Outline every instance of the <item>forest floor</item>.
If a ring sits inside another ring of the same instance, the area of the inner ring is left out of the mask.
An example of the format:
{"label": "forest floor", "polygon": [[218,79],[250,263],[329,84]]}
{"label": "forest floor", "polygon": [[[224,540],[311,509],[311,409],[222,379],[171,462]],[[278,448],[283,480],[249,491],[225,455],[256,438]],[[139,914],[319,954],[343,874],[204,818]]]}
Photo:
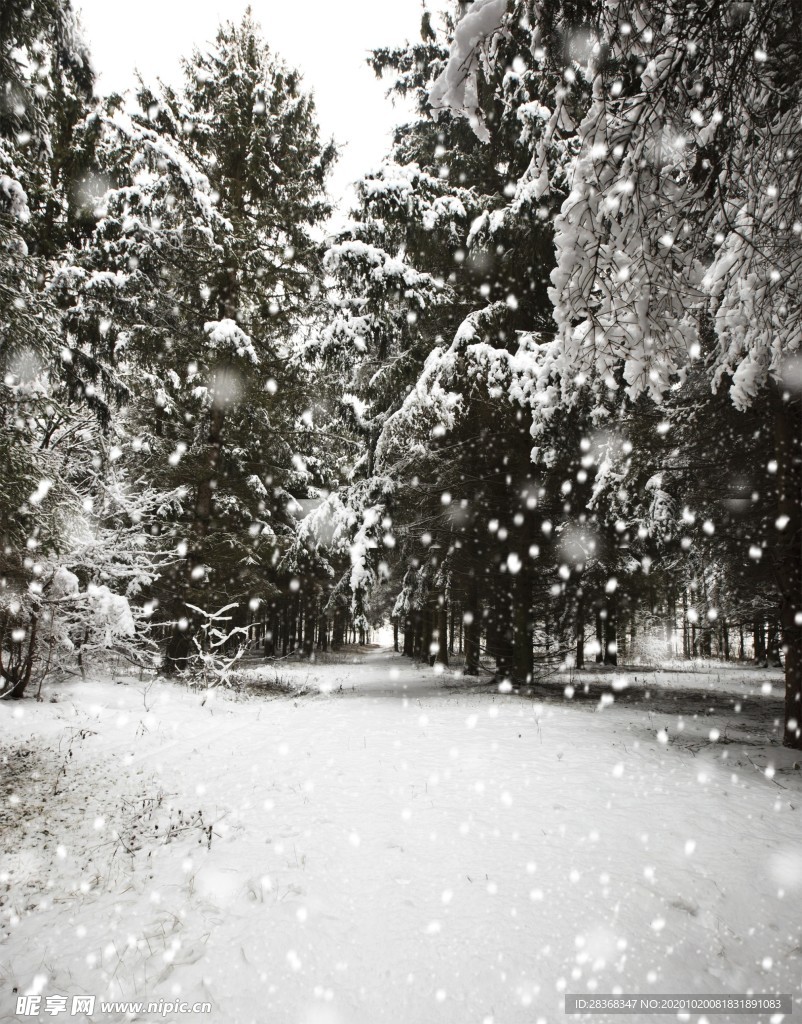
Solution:
{"label": "forest floor", "polygon": [[[569,1020],[666,1020],[662,1017],[564,1017],[563,993],[792,993],[802,1007],[802,777],[797,755],[777,743],[782,691],[779,671],[737,667],[575,673],[540,682],[532,695],[508,693],[417,665],[384,649],[362,649],[311,664],[250,664],[241,690],[201,694],[178,684],[122,678],[54,683],[36,700],[0,704],[0,1020],[34,1020],[15,1013],[17,993],[40,994],[42,1021],[83,1020],[88,1016],[45,1012],[46,997],[94,994],[100,999],[211,1002],[206,1015],[96,1007],[92,1020],[202,1020],[233,1024],[538,1024]],[[711,1021],[771,1019],[724,1014]]]}

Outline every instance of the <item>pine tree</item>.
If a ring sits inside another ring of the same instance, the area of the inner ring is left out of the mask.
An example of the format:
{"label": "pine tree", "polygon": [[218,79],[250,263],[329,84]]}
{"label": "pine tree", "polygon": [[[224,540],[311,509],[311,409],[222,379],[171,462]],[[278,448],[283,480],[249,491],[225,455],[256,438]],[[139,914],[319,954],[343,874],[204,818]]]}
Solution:
{"label": "pine tree", "polygon": [[319,279],[319,252],[311,230],[328,212],[322,186],[335,151],[319,141],[312,102],[300,89],[299,77],[269,52],[248,14],[240,25],[221,27],[214,45],[185,61],[183,89],[139,90],[139,111],[129,115],[113,106],[86,124],[86,146],[93,153],[95,175],[113,182],[103,199],[92,243],[82,252],[77,270],[66,268],[63,278],[68,321],[82,351],[107,361],[130,396],[124,420],[133,465],[151,485],[169,492],[183,486],[181,517],[152,525],[184,560],[155,589],[167,615],[188,628],[175,634],[168,667],[187,650],[193,619],[184,606],[237,602],[239,621],[246,622],[249,604],[271,590],[269,575],[294,532],[290,493],[307,487],[309,475],[293,444],[311,400],[308,375],[292,356],[294,333],[302,326]]}
{"label": "pine tree", "polygon": [[[487,0],[476,4],[456,29],[454,48],[430,96],[436,104],[462,110],[483,136],[490,116],[477,85],[498,73],[500,44],[515,26],[526,25],[543,99],[532,111],[531,163],[515,190],[542,199],[553,189],[562,206],[554,221],[556,265],[551,290],[558,341],[550,379],[556,396],[570,406],[580,385],[597,396],[622,387],[631,400],[646,392],[658,402],[703,352],[703,333],[711,320],[716,342],[705,355],[712,389],[727,383],[736,408],[758,403],[773,422],[778,472],[775,565],[781,599],[786,676],[785,745],[802,745],[802,559],[802,473],[797,324],[800,291],[798,237],[802,221],[795,163],[800,141],[799,44],[802,22],[795,3],[707,4],[615,4],[597,0],[576,4],[503,3]],[[514,109],[518,98],[505,86],[500,99]],[[765,168],[771,166],[774,181],[765,187]],[[566,168],[570,168],[570,193],[565,197]]]}
{"label": "pine tree", "polygon": [[75,121],[86,108],[92,87],[92,71],[68,1],[58,0],[32,5],[11,0],[0,13],[0,412],[0,452],[4,482],[0,502],[0,687],[3,696],[21,697],[30,682],[40,650],[38,634],[45,590],[52,581],[53,559],[62,548],[74,497],[61,478],[62,456],[51,445],[53,424],[69,420],[75,425],[76,413],[64,398],[59,317],[47,291],[52,257],[67,235],[72,182],[69,175],[70,134]]}
{"label": "pine tree", "polygon": [[[389,76],[396,92],[416,98],[419,116],[396,131],[394,154],[400,170],[386,174],[389,186],[369,188],[375,216],[386,232],[400,232],[407,258],[446,285],[442,302],[419,319],[420,356],[407,367],[418,375],[409,377],[403,402],[386,409],[377,448],[377,464],[400,485],[394,518],[401,543],[397,555],[427,568],[431,584],[427,610],[418,609],[417,626],[438,636],[433,655],[445,661],[442,625],[426,624],[434,616],[439,622],[448,595],[452,604],[461,604],[471,622],[505,623],[499,633],[500,672],[507,675],[513,669],[507,654],[511,588],[527,606],[534,576],[527,557],[515,582],[506,573],[508,550],[487,551],[488,526],[505,509],[522,504],[527,536],[535,530],[533,506],[526,503],[535,488],[529,457],[528,418],[520,406],[492,406],[519,348],[516,331],[543,315],[548,264],[548,230],[537,211],[525,210],[515,224],[498,220],[508,203],[511,183],[523,172],[529,153],[520,140],[520,124],[499,104],[489,124],[489,147],[477,147],[468,126],[447,114],[434,120],[427,91],[444,63],[454,24],[446,18],[443,35],[424,17],[421,43],[399,49],[377,51],[372,60],[376,72]],[[522,619],[518,630],[519,676],[531,675],[531,627]],[[494,457],[505,462],[502,474],[487,466],[489,487],[477,483],[477,466]],[[489,600],[486,609],[473,607],[478,577]],[[408,182],[401,203],[391,187],[395,179]],[[468,312],[479,308],[468,329],[456,331]],[[422,656],[429,657],[428,641],[420,640]],[[428,495],[427,514],[420,515],[423,495]],[[512,53],[520,41],[513,36],[508,44]],[[416,577],[415,593],[421,594],[420,577]],[[461,526],[451,521],[457,509]]]}

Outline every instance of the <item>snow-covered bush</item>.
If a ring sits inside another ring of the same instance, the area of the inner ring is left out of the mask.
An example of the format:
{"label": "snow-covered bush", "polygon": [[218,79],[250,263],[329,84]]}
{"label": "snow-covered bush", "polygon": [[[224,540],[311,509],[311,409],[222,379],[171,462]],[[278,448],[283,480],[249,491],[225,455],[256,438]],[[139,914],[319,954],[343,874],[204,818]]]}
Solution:
{"label": "snow-covered bush", "polygon": [[127,598],[111,591],[108,586],[89,583],[82,589],[78,576],[63,565],[43,566],[37,580],[28,585],[27,591],[6,589],[0,601],[0,696],[7,698],[22,697],[29,684],[40,684],[51,669],[64,666],[73,657],[83,672],[88,656],[102,652],[118,651],[133,657],[138,646],[134,615]]}

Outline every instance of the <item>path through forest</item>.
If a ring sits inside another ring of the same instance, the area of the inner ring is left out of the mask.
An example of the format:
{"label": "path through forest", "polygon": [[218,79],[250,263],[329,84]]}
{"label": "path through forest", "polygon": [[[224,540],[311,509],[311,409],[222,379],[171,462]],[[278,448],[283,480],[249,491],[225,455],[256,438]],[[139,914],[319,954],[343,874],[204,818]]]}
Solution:
{"label": "path through forest", "polygon": [[[791,992],[801,997],[802,777],[790,753],[768,743],[774,699],[764,692],[769,673],[737,668],[695,678],[668,676],[660,682],[693,690],[694,715],[672,705],[642,673],[597,677],[588,695],[574,678],[575,699],[566,700],[562,685],[530,697],[493,692],[379,649],[319,665],[253,669],[252,681],[282,673],[309,691],[294,698],[256,690],[203,696],[172,684],[131,679],[52,685],[44,701],[0,705],[6,819],[0,873],[2,1019],[14,1019],[11,991],[155,1000],[210,1000],[213,1021],[283,1024],[488,1024],[563,1021],[563,992]],[[142,1011],[136,1020],[165,1019]]]}

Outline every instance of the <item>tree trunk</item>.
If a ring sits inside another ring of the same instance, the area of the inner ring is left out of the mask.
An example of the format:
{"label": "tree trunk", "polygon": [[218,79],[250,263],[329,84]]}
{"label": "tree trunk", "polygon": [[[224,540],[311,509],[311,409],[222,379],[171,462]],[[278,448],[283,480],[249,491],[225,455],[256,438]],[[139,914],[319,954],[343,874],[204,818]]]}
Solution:
{"label": "tree trunk", "polygon": [[604,635],[604,624],[600,609],[596,609],[595,626],[597,649],[595,659],[596,663],[602,663],[604,660],[605,640]]}
{"label": "tree trunk", "polygon": [[276,637],[278,630],[277,621],[274,614],[270,619],[265,630],[263,638],[263,651],[266,658],[275,655]]}
{"label": "tree trunk", "polygon": [[426,609],[423,607],[414,611],[413,616],[414,629],[413,640],[413,651],[415,659],[421,659],[423,647],[424,637],[426,630],[425,624],[426,614]]}
{"label": "tree trunk", "polygon": [[296,650],[298,642],[297,632],[298,628],[298,623],[297,604],[294,599],[290,599],[288,614],[288,651],[291,655]]}
{"label": "tree trunk", "polygon": [[767,653],[767,660],[769,665],[773,667],[781,667],[780,648],[780,636],[777,622],[773,620],[768,624]]}
{"label": "tree trunk", "polygon": [[478,676],[479,672],[480,642],[481,623],[478,596],[478,586],[475,576],[471,575],[468,580],[463,616],[465,628],[464,638],[465,654],[465,660],[464,675],[469,676]]}
{"label": "tree trunk", "polygon": [[332,634],[332,647],[336,649],[342,646],[344,642],[345,628],[344,615],[341,607],[335,606]]}
{"label": "tree trunk", "polygon": [[604,663],[609,665],[616,666],[618,662],[617,629],[617,599],[614,593],[608,601],[607,614],[605,625],[605,632]]}
{"label": "tree trunk", "polygon": [[441,593],[438,597],[438,604],[436,609],[437,635],[437,651],[435,657],[435,663],[448,667],[449,662],[448,645],[448,605],[445,598],[445,595]]}
{"label": "tree trunk", "polygon": [[777,464],[778,522],[783,524],[775,550],[775,570],[781,597],[781,618],[783,647],[785,655],[785,716],[783,744],[794,749],[802,749],[802,395],[791,391],[780,394],[776,386],[772,386],[775,450]]}
{"label": "tree trunk", "polygon": [[576,614],[575,632],[576,642],[576,670],[582,670],[585,666],[584,641],[585,621],[585,615],[584,598],[581,592],[577,595]]}
{"label": "tree trunk", "polygon": [[626,651],[625,659],[631,663],[635,657],[635,649],[637,632],[636,619],[636,612],[633,605],[629,612],[629,640]]}
{"label": "tree trunk", "polygon": [[421,661],[431,665],[435,662],[431,651],[434,628],[433,617],[433,609],[431,600],[428,600],[421,613],[422,622],[420,652],[419,651]]}
{"label": "tree trunk", "polygon": [[672,659],[675,655],[675,612],[672,600],[672,595],[667,592],[666,599],[665,636],[667,658]]}
{"label": "tree trunk", "polygon": [[290,637],[292,629],[291,623],[292,619],[292,602],[287,597],[282,609],[282,656],[287,656],[290,652]]}
{"label": "tree trunk", "polygon": [[703,656],[709,659],[712,657],[712,628],[709,623],[702,628],[702,638],[701,643]]}
{"label": "tree trunk", "polygon": [[307,607],[304,625],[303,653],[306,658],[312,658],[314,650],[315,638],[315,630],[317,619],[314,607],[310,605]]}
{"label": "tree trunk", "polygon": [[495,589],[492,596],[493,604],[492,624],[493,628],[493,652],[496,664],[496,676],[501,679],[507,679],[512,676],[514,667],[513,663],[514,655],[514,623],[512,617],[511,599],[512,595],[501,585]]}
{"label": "tree trunk", "polygon": [[755,621],[753,628],[754,636],[754,654],[755,660],[759,665],[763,662],[765,655],[765,649],[764,626],[763,622]]}
{"label": "tree trunk", "polygon": [[404,623],[403,652],[404,655],[411,658],[414,657],[414,641],[415,637],[414,628],[414,619],[412,615],[408,614],[405,618]]}
{"label": "tree trunk", "polygon": [[525,561],[515,578],[513,593],[514,606],[512,612],[513,635],[512,670],[513,679],[518,683],[527,684],[532,682],[534,671],[533,636],[533,628],[531,620],[531,580],[529,572],[529,562]]}
{"label": "tree trunk", "polygon": [[318,644],[322,652],[326,652],[328,649],[328,621],[326,615],[321,615],[319,620],[318,633],[319,640]]}

